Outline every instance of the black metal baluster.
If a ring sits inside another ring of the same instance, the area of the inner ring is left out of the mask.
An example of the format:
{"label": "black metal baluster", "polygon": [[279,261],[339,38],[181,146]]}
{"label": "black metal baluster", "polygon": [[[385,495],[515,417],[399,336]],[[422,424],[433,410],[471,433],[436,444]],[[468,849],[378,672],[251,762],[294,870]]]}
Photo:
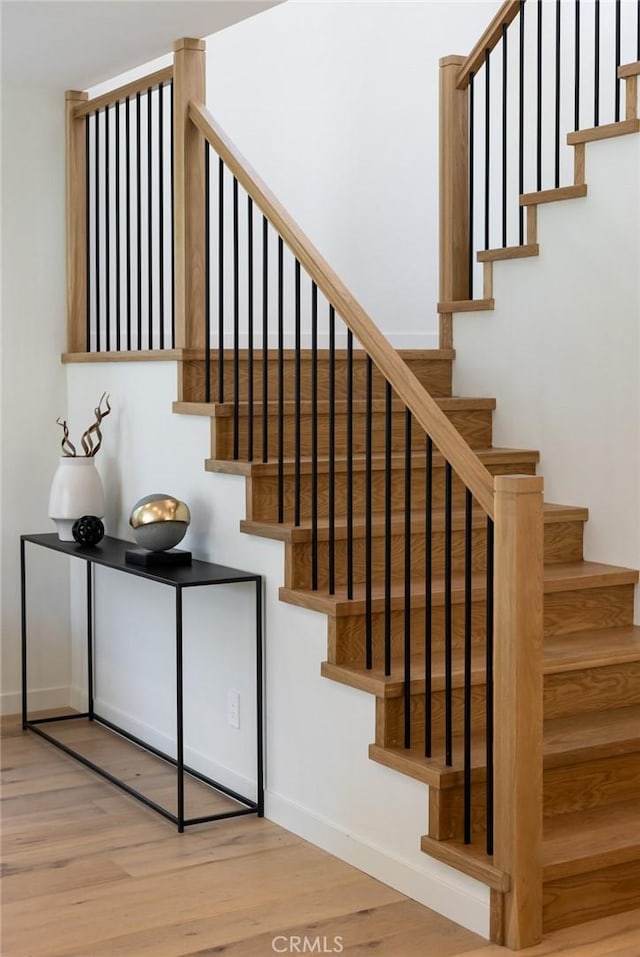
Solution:
{"label": "black metal baluster", "polygon": [[[225,400],[224,377],[224,254],[224,161],[219,157],[218,172],[218,403],[223,404]],[[210,361],[209,356],[205,361]]]}
{"label": "black metal baluster", "polygon": [[347,534],[346,550],[347,566],[347,596],[349,600],[353,599],[353,581],[354,577],[353,568],[353,335],[351,330],[347,330],[346,411],[346,494]]}
{"label": "black metal baluster", "polygon": [[318,590],[318,292],[316,284],[312,281],[312,294],[311,301],[312,305],[311,320],[311,400],[312,404],[311,417],[311,442],[312,448],[311,481],[312,557],[312,590]]}
{"label": "black metal baluster", "polygon": [[560,184],[560,142],[561,110],[561,0],[556,0],[555,35],[555,43],[556,47],[555,56],[555,131],[554,182],[555,188],[559,188]]}
{"label": "black metal baluster", "polygon": [[487,48],[485,55],[485,173],[484,196],[484,248],[489,250],[490,236],[490,52]]}
{"label": "black metal baluster", "polygon": [[475,108],[474,85],[474,73],[471,71],[469,82],[469,251],[468,255],[469,289],[468,293],[469,299],[473,300],[474,252],[475,248],[474,237],[474,213],[475,191],[475,172],[474,168],[475,158]]}
{"label": "black metal baluster", "polygon": [[111,171],[110,126],[109,107],[107,106],[104,111],[105,121],[105,252],[105,351],[110,351],[111,347],[111,216]]}
{"label": "black metal baluster", "polygon": [[294,460],[294,525],[299,527],[301,519],[301,299],[300,276],[300,263],[296,258],[295,263],[295,298],[294,313],[295,331],[294,360]]}
{"label": "black metal baluster", "polygon": [[95,210],[95,299],[96,307],[95,314],[96,336],[96,352],[101,352],[101,283],[100,240],[100,114],[98,110],[95,114],[95,154],[94,158],[95,168],[95,194],[94,198]]}
{"label": "black metal baluster", "polygon": [[210,181],[210,147],[208,142],[204,139],[205,177],[205,315],[204,340],[204,374],[205,390],[204,399],[205,403],[211,403],[211,302],[210,257],[211,253],[210,230],[211,222]]}
{"label": "black metal baluster", "polygon": [[121,351],[121,243],[120,210],[121,197],[120,192],[120,157],[121,153],[120,142],[120,100],[115,102],[115,228],[116,238],[115,242],[116,306],[116,350]]}
{"label": "black metal baluster", "polygon": [[248,323],[248,348],[247,389],[248,416],[247,458],[249,462],[253,461],[254,455],[254,321],[254,292],[253,285],[254,281],[253,216],[253,199],[247,195],[247,238],[248,252],[247,301]]}
{"label": "black metal baluster", "polygon": [[507,26],[503,24],[502,33],[502,246],[507,247],[507,133],[508,117],[507,84],[508,63],[507,58],[508,49],[507,44]]}
{"label": "black metal baluster", "polygon": [[239,402],[239,238],[238,181],[234,176],[233,183],[233,404],[234,408],[233,423],[233,457],[236,461],[239,456],[239,415],[240,411]]}
{"label": "black metal baluster", "polygon": [[330,304],[329,309],[329,377],[328,388],[329,392],[328,455],[329,478],[328,499],[328,544],[329,548],[328,563],[328,588],[330,596],[335,593],[335,397],[336,379],[335,334],[335,309]]}
{"label": "black metal baluster", "polygon": [[392,566],[392,551],[391,547],[392,537],[392,388],[389,382],[385,382],[385,540],[384,544],[385,562],[384,588],[385,598],[384,623],[384,667],[386,677],[391,675],[392,629],[391,598]]}
{"label": "black metal baluster", "polygon": [[424,627],[425,661],[425,757],[431,757],[432,751],[432,632],[433,628],[432,617],[432,602],[433,506],[433,442],[430,436],[426,436],[425,490],[425,616]]}
{"label": "black metal baluster", "polygon": [[471,705],[472,684],[471,680],[472,658],[472,545],[473,501],[471,492],[467,489],[465,499],[465,560],[464,569],[465,577],[464,650],[464,843],[468,845],[471,841]]}
{"label": "black metal baluster", "polygon": [[445,468],[445,539],[444,562],[444,607],[445,629],[445,760],[447,767],[452,765],[453,712],[452,701],[452,476],[452,466],[446,461]]}
{"label": "black metal baluster", "polygon": [[[524,101],[525,61],[525,0],[521,0],[519,15],[519,90],[518,151],[518,191],[521,196],[524,192]],[[519,244],[524,245],[524,207],[519,205]]]}
{"label": "black metal baluster", "polygon": [[538,13],[537,22],[537,111],[536,134],[536,178],[538,191],[542,190],[542,147],[543,131],[542,120],[543,98],[543,89],[542,85],[543,77],[543,22],[542,18],[543,2],[537,4]]}
{"label": "black metal baluster", "polygon": [[174,111],[173,102],[173,79],[169,83],[170,89],[170,167],[171,171],[170,180],[171,193],[170,197],[171,211],[170,222],[171,226],[170,249],[171,277],[171,347],[175,349],[175,261],[174,248],[175,198],[174,177],[173,173],[174,167],[174,139],[173,116]]}
{"label": "black metal baluster", "polygon": [[[164,198],[164,109],[163,98],[164,88],[162,84],[158,87],[158,129],[159,151],[159,195],[158,199],[159,207],[158,265],[159,269],[159,347],[162,351],[165,347],[165,279],[164,218],[165,213]],[[210,264],[207,258],[207,272],[210,268]]]}
{"label": "black metal baluster", "polygon": [[137,264],[137,349],[142,350],[142,224],[141,165],[141,95],[139,91],[136,95],[136,208]]}
{"label": "black metal baluster", "polygon": [[494,774],[493,744],[494,736],[494,713],[493,690],[494,686],[493,657],[493,611],[494,551],[494,524],[491,518],[487,518],[487,571],[486,594],[486,756],[486,799],[487,845],[486,849],[489,856],[493,855],[494,843]]}
{"label": "black metal baluster", "polygon": [[575,0],[575,26],[574,57],[574,130],[580,129],[580,71],[581,49],[581,33],[580,0]]}
{"label": "black metal baluster", "polygon": [[268,330],[268,219],[263,215],[262,244],[262,370],[262,459],[265,464],[268,460],[269,453],[268,446],[268,416],[269,382]]}
{"label": "black metal baluster", "polygon": [[407,749],[411,747],[411,533],[412,529],[411,524],[412,513],[411,504],[412,432],[412,416],[410,410],[405,409],[405,461],[404,476],[405,480],[404,499],[404,745]]}
{"label": "black metal baluster", "polygon": [[371,670],[373,663],[373,633],[372,610],[372,466],[372,429],[373,363],[371,358],[367,355],[366,362],[365,450],[365,646],[366,668]]}
{"label": "black metal baluster", "polygon": [[153,228],[153,172],[152,133],[152,90],[150,87],[147,91],[147,197],[147,266],[148,270],[147,285],[148,313],[148,347],[151,351],[154,347],[153,338],[153,244],[152,240]]}
{"label": "black metal baluster", "polygon": [[91,278],[92,274],[91,263],[91,206],[90,202],[91,186],[90,161],[90,123],[91,115],[86,115],[85,120],[85,167],[86,171],[85,194],[86,211],[85,226],[85,249],[86,271],[86,311],[85,330],[86,352],[91,351],[91,315],[92,285]]}
{"label": "black metal baluster", "polygon": [[131,155],[130,132],[130,97],[127,97],[125,105],[125,154],[126,166],[125,189],[126,217],[125,242],[126,258],[125,283],[126,293],[126,329],[127,351],[131,351],[132,345],[131,328],[132,312],[131,289],[131,170],[130,165]]}
{"label": "black metal baluster", "polygon": [[283,288],[284,278],[284,249],[282,237],[278,237],[278,287],[277,291],[278,301],[278,522],[282,523],[284,519],[284,350],[284,292]]}
{"label": "black metal baluster", "polygon": [[621,0],[615,0],[615,95],[615,122],[620,122],[621,102],[620,90],[622,81],[618,77],[618,69],[621,63]]}
{"label": "black metal baluster", "polygon": [[594,127],[599,126],[599,105],[600,83],[600,20],[601,22],[600,0],[595,0],[594,9],[594,112]]}

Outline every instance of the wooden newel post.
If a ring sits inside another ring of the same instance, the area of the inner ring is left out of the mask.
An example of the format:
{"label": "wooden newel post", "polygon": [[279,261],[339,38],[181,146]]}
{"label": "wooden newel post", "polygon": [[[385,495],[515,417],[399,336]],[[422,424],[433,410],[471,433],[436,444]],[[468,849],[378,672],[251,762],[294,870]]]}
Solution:
{"label": "wooden newel post", "polygon": [[74,109],[88,99],[88,93],[80,91],[66,91],[66,235],[67,257],[67,352],[86,352],[90,348],[87,339],[87,234],[87,194],[86,117],[75,118]]}
{"label": "wooden newel post", "polygon": [[206,97],[205,62],[205,42],[199,39],[183,38],[174,43],[173,111],[174,115],[174,244],[175,270],[175,312],[176,348],[204,348],[204,308],[205,182],[203,137],[188,117],[188,104],[192,100],[204,105]]}
{"label": "wooden newel post", "polygon": [[[440,252],[440,266],[439,299],[441,303],[469,299],[469,159],[468,136],[468,88],[458,89],[456,84],[461,65],[466,61],[466,57],[451,55],[440,60],[439,180]],[[451,339],[451,314],[446,314],[441,321],[441,348],[450,347],[451,343],[442,340]]]}
{"label": "wooden newel post", "polygon": [[510,876],[511,887],[504,899],[504,944],[515,949],[530,946],[540,941],[542,933],[542,860],[543,680],[543,478],[527,476],[498,476],[494,478],[495,506],[494,709],[495,823],[494,864]]}

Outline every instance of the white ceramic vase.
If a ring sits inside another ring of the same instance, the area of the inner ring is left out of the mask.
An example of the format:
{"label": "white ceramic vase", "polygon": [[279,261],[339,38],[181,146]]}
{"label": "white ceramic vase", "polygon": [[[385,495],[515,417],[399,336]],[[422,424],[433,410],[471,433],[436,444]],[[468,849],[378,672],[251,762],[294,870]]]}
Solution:
{"label": "white ceramic vase", "polygon": [[62,456],[52,482],[49,504],[49,516],[56,525],[58,536],[61,541],[73,541],[72,527],[77,518],[87,515],[103,518],[105,510],[105,500],[101,480],[93,457],[79,456],[74,457]]}

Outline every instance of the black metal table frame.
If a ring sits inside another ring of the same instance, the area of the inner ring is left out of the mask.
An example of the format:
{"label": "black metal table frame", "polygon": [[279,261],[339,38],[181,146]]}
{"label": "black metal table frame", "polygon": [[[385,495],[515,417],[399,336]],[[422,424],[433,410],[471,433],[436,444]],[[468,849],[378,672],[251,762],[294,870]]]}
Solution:
{"label": "black metal table frame", "polygon": [[[73,551],[65,547],[56,547],[57,535],[22,535],[20,542],[21,605],[22,722],[23,729],[32,731],[161,815],[176,825],[181,834],[187,826],[252,814],[264,817],[263,673],[262,576],[239,572],[241,577],[225,577],[213,582],[175,583],[137,566],[120,566],[101,561],[95,548],[76,547]],[[184,761],[183,662],[183,637],[182,592],[185,587],[255,582],[256,683],[257,802],[248,798],[186,765]],[[176,758],[163,752],[97,713],[94,707],[94,618],[93,614],[94,568],[95,563],[174,587],[176,594],[175,617],[176,654]],[[27,602],[25,546],[27,542],[86,561],[87,672],[88,710],[82,713],[29,719],[27,703]],[[176,768],[177,774],[177,815],[171,812],[105,769],[46,732],[41,726],[87,718],[107,728]],[[244,806],[240,809],[185,819],[184,779],[185,773]],[[44,538],[51,539],[51,544],[44,542]]]}

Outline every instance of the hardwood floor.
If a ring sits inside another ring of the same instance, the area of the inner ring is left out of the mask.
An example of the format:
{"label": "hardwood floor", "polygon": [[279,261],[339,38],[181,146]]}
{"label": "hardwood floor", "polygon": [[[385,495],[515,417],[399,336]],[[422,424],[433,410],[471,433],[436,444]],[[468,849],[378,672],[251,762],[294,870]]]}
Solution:
{"label": "hardwood floor", "polygon": [[[161,818],[35,736],[21,732],[16,719],[2,721],[3,798],[2,803],[2,957],[191,957],[223,953],[229,957],[267,957],[272,954],[303,952],[304,938],[322,952],[361,955],[374,953],[394,957],[497,957],[505,952],[268,821],[251,817],[195,828],[181,836]],[[525,952],[528,957],[637,957],[640,953],[640,910],[548,934],[542,944]],[[144,779],[150,789],[164,790],[166,783],[151,768]],[[108,743],[100,742],[101,751],[108,752]],[[114,744],[114,761],[120,760]]]}

